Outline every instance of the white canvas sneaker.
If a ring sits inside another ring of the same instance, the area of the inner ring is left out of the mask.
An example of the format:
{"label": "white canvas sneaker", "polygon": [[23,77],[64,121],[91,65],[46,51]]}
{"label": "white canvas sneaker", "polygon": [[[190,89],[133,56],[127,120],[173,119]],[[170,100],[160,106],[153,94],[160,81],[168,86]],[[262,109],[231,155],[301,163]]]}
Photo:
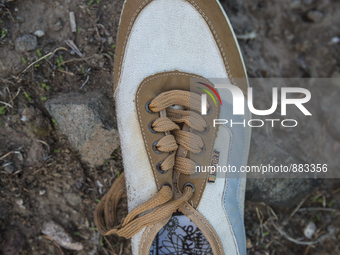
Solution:
{"label": "white canvas sneaker", "polygon": [[[233,115],[233,98],[230,89],[223,89],[221,84],[231,85],[244,93],[248,86],[245,68],[237,41],[227,17],[217,0],[126,0],[121,17],[115,58],[114,77],[116,108],[125,172],[117,180],[98,206],[95,213],[95,222],[100,232],[104,235],[114,234],[127,238],[132,238],[132,251],[133,255],[158,254],[209,254],[246,255],[246,246],[243,213],[245,186],[245,176],[238,171],[247,161],[250,138],[250,129],[241,125],[231,125],[225,121],[215,127],[216,119],[231,120],[238,123],[243,123],[251,116],[246,109],[245,115]],[[126,186],[129,214],[118,226],[115,213],[120,198],[124,191],[124,179]],[[235,173],[219,173],[216,169],[223,169],[238,169]]]}

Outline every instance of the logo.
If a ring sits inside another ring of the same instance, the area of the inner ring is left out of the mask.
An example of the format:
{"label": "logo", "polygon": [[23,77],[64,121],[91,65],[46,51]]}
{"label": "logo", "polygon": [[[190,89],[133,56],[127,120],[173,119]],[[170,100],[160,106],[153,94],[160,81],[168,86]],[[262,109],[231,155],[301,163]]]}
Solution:
{"label": "logo", "polygon": [[[247,99],[240,88],[231,84],[216,84],[214,88],[207,84],[200,82],[196,82],[206,87],[207,88],[195,87],[207,93],[201,95],[201,115],[208,115],[207,111],[211,106],[210,104],[208,108],[207,94],[211,97],[216,107],[217,106],[217,102],[210,90],[215,94],[221,106],[222,106],[222,101],[220,95],[216,90],[228,89],[232,96],[233,115],[245,115],[245,108],[247,105],[249,112],[255,115],[262,116],[267,116],[273,114],[277,109],[279,105],[281,109],[281,116],[287,115],[287,105],[294,105],[306,116],[310,116],[312,115],[303,104],[305,104],[310,101],[311,97],[310,91],[306,89],[297,87],[282,87],[280,92],[277,87],[272,87],[272,104],[270,108],[265,110],[261,110],[255,109],[253,101],[253,88],[248,86]],[[271,123],[274,128],[274,122],[279,121],[279,119],[252,119],[247,122],[250,127],[262,127],[266,121]],[[281,120],[281,126],[286,127],[294,127],[298,124],[296,120],[293,119]],[[229,122],[232,126],[233,120],[218,119],[214,119],[213,126],[219,125],[223,125]],[[288,98],[288,94],[295,94],[295,98]],[[245,120],[241,123],[233,123],[246,125]],[[281,95],[281,102],[279,102],[279,91]],[[292,123],[288,126],[287,122]],[[253,124],[254,121],[257,125]]]}
{"label": "logo", "polygon": [[[199,87],[197,87],[197,88],[202,90],[207,93],[207,94],[202,94],[201,97],[201,103],[202,101],[201,108],[201,114],[203,115],[207,115],[207,95],[208,94],[211,97],[215,104],[216,107],[217,105],[217,103],[214,97],[211,92],[206,89]],[[201,82],[197,82],[197,83],[205,86],[211,90],[215,94],[219,101],[221,106],[222,106],[222,102],[220,96],[216,90],[211,86],[207,84]]]}

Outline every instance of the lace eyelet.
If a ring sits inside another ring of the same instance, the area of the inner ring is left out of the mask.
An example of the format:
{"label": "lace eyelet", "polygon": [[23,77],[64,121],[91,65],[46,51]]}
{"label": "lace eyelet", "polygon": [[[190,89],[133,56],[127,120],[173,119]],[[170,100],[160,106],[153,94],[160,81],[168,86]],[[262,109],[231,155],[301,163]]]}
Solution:
{"label": "lace eyelet", "polygon": [[148,125],[149,130],[153,133],[159,133],[153,129],[152,126],[154,122],[155,121],[151,121]]}
{"label": "lace eyelet", "polygon": [[208,124],[205,125],[207,125],[204,131],[199,131],[199,133],[203,135],[207,134],[210,130],[210,128]]}
{"label": "lace eyelet", "polygon": [[205,153],[206,149],[206,145],[204,144],[201,152],[199,153],[197,153],[197,155],[201,155]]}
{"label": "lace eyelet", "polygon": [[189,182],[187,183],[185,183],[183,187],[183,192],[187,186],[188,186],[192,187],[193,191],[193,194],[195,192],[195,188],[194,184],[193,184]]}
{"label": "lace eyelet", "polygon": [[156,113],[154,112],[151,110],[150,110],[149,106],[151,102],[152,101],[148,101],[145,106],[145,108],[147,112],[153,114],[151,113]]}
{"label": "lace eyelet", "polygon": [[160,154],[164,152],[158,150],[156,146],[157,146],[158,142],[159,141],[155,141],[152,146],[153,149],[155,153]]}
{"label": "lace eyelet", "polygon": [[164,183],[161,187],[162,189],[163,186],[167,186],[171,188],[172,191],[172,185],[166,182],[167,183]]}
{"label": "lace eyelet", "polygon": [[161,168],[160,167],[163,162],[161,161],[162,162],[158,162],[156,166],[157,171],[162,174],[164,174],[168,172],[169,171],[165,171],[161,170]]}

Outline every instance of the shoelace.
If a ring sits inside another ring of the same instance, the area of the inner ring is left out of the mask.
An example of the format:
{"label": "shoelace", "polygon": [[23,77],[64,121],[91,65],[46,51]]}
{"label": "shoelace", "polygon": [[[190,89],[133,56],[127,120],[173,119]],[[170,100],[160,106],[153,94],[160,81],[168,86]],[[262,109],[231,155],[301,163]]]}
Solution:
{"label": "shoelace", "polygon": [[[155,132],[162,132],[166,135],[153,145],[154,150],[159,153],[169,153],[168,158],[156,165],[159,171],[168,171],[172,169],[174,175],[184,174],[187,175],[194,173],[196,164],[190,159],[185,157],[188,150],[192,153],[201,153],[205,151],[203,142],[199,135],[195,134],[189,131],[196,130],[202,132],[206,130],[207,125],[204,119],[195,112],[200,112],[201,102],[200,95],[192,92],[178,90],[168,91],[160,94],[147,104],[147,110],[151,112],[160,112],[160,117],[153,122],[149,128]],[[194,192],[194,185],[185,185],[182,194],[175,193],[170,184],[165,183],[154,197],[132,210],[123,221],[121,224],[117,225],[117,217],[116,212],[120,198],[123,196],[125,187],[124,174],[121,174],[119,178],[115,181],[109,191],[102,199],[98,205],[95,212],[94,219],[99,232],[104,235],[116,234],[127,239],[139,232],[144,227],[153,225],[167,218],[182,205],[190,199]],[[173,105],[185,107],[183,109],[174,109]],[[182,156],[177,155],[179,150],[182,150]],[[178,193],[180,193],[180,188],[176,186]],[[147,213],[150,209],[154,209]]]}

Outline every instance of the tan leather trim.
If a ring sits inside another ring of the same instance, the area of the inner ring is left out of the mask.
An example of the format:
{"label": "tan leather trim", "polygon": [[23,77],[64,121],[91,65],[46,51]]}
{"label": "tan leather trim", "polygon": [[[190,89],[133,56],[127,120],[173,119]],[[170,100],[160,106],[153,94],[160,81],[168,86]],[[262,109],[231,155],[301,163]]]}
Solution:
{"label": "tan leather trim", "polygon": [[[148,113],[145,108],[146,103],[152,100],[158,95],[163,92],[177,89],[181,90],[190,91],[190,86],[191,79],[196,82],[202,82],[214,86],[210,81],[198,75],[175,71],[173,72],[166,72],[153,75],[145,79],[140,85],[137,91],[136,98],[136,108],[140,126],[144,141],[145,146],[154,175],[156,184],[159,190],[165,182],[172,184],[172,170],[162,175],[156,168],[157,163],[165,160],[165,158],[170,154],[166,153],[156,154],[153,149],[153,144],[164,136],[164,133],[153,133],[149,130],[148,126],[151,121],[155,121],[159,117],[159,113]],[[208,173],[199,173],[192,176],[181,174],[179,178],[179,186],[180,192],[185,183],[189,182],[194,184],[196,188],[191,200],[189,202],[196,208],[197,208],[205,187],[208,176]],[[202,154],[191,154],[190,158],[202,166],[210,166],[213,151],[213,147],[218,129],[211,127],[208,133],[203,135],[199,134],[206,146],[206,151]],[[213,119],[218,119],[220,111],[220,105],[215,106],[211,98],[208,98],[208,102],[212,107],[212,111],[209,115],[201,116],[205,119],[206,123],[213,123]],[[198,89],[192,89],[191,91],[200,94],[205,93]]]}
{"label": "tan leather trim", "polygon": [[[188,203],[186,202],[180,209],[183,213],[185,215],[200,229],[203,234],[207,239],[212,249],[214,255],[224,255],[225,253],[223,249],[223,246],[220,239],[218,235],[208,221],[200,214]],[[148,255],[153,241],[157,234],[168,221],[171,217],[155,225],[146,228],[141,239],[139,250],[139,255]]]}
{"label": "tan leather trim", "polygon": [[168,218],[152,226],[147,227],[144,232],[141,239],[139,249],[139,255],[149,255],[152,243],[154,240],[157,234],[164,226],[170,220],[171,216],[168,217]]}
{"label": "tan leather trim", "polygon": [[223,249],[223,246],[220,239],[218,235],[214,229],[206,219],[195,209],[188,203],[184,203],[184,205],[183,206],[179,208],[182,212],[185,215],[198,227],[207,239],[213,251],[213,255],[224,255],[225,253]]}
{"label": "tan leather trim", "polygon": [[[240,88],[246,95],[247,87],[247,79],[238,79],[236,84],[235,78],[246,78],[246,72],[244,68],[242,58],[233,34],[232,30],[221,9],[217,1],[215,0],[185,0],[189,3],[199,12],[206,22],[210,29],[215,39],[217,46],[218,46],[225,65],[226,70],[232,83]],[[152,0],[125,0],[124,7],[121,16],[120,24],[118,32],[117,46],[115,54],[114,73],[114,87],[116,92],[120,79],[122,65],[127,44],[134,22],[139,14]]]}

